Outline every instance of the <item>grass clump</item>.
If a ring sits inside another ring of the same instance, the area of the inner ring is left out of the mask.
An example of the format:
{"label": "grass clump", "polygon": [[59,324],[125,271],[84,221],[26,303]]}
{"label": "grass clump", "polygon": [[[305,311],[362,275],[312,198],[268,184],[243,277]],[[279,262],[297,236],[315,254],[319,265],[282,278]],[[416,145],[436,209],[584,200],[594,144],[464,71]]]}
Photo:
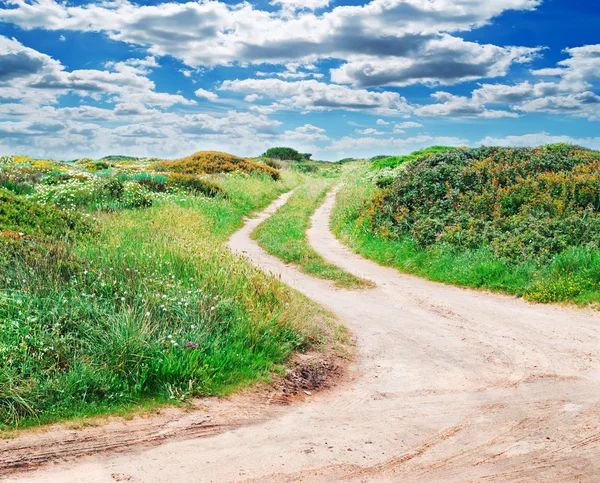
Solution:
{"label": "grass clump", "polygon": [[180,174],[194,175],[235,172],[262,174],[269,175],[272,179],[276,180],[280,179],[280,174],[278,170],[266,165],[253,161],[222,152],[210,151],[201,151],[182,159],[170,161],[161,161],[157,162],[152,166],[159,171],[167,171]]}
{"label": "grass clump", "polygon": [[294,263],[304,272],[325,279],[334,281],[337,286],[344,288],[355,288],[369,285],[366,281],[346,272],[327,262],[310,246],[306,236],[306,231],[310,225],[310,218],[336,180],[332,178],[313,178],[299,188],[279,210],[255,230],[253,236],[266,251],[276,256],[287,263]]}
{"label": "grass clump", "polygon": [[452,150],[410,163],[383,187],[378,187],[369,175],[370,167],[364,166],[348,172],[348,181],[339,195],[332,225],[336,234],[361,254],[404,271],[439,281],[512,293],[540,303],[562,301],[583,304],[600,302],[600,259],[597,255],[600,241],[600,153],[568,145],[553,145],[547,147],[522,149],[490,148]]}

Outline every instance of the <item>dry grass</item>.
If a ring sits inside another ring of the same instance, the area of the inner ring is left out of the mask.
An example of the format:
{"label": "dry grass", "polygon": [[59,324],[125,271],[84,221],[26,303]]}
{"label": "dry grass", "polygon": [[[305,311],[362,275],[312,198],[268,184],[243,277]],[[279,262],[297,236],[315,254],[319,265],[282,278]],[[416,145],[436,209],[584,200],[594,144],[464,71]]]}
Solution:
{"label": "dry grass", "polygon": [[265,174],[276,180],[280,179],[280,174],[278,170],[266,165],[232,155],[227,153],[212,151],[200,151],[181,159],[170,161],[159,161],[152,166],[158,171],[169,171],[182,174],[206,174],[225,173],[237,171],[249,174],[254,173]]}

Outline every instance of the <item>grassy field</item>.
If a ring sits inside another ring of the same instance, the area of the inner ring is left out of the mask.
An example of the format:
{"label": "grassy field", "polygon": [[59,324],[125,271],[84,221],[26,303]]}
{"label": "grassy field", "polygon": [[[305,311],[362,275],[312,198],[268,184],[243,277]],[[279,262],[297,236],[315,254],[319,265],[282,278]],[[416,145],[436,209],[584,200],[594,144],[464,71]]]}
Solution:
{"label": "grassy field", "polygon": [[102,166],[100,173],[89,169],[98,167],[10,158],[4,158],[0,167],[0,246],[4,255],[0,261],[0,430],[73,418],[132,410],[150,405],[181,401],[193,396],[222,394],[270,375],[295,351],[319,347],[329,333],[330,316],[305,298],[231,254],[220,245],[242,224],[244,216],[269,204],[274,198],[304,181],[301,174],[285,170],[278,182],[268,175],[227,174],[212,178],[197,178],[203,183],[216,184],[220,192],[210,197],[186,186],[155,187],[148,179],[161,185],[161,175],[149,172],[143,163]]}
{"label": "grassy field", "polygon": [[310,218],[316,209],[323,201],[326,194],[336,182],[337,178],[316,178],[308,177],[307,182],[296,190],[284,206],[278,209],[276,213],[259,226],[252,235],[265,250],[286,262],[295,264],[304,272],[325,279],[334,281],[336,285],[342,288],[354,288],[367,286],[367,282],[356,277],[327,262],[315,252],[308,242],[306,232],[310,225]]}
{"label": "grassy field", "polygon": [[[517,176],[514,184],[507,182],[493,194],[490,188],[469,187],[463,195],[458,187],[454,190],[451,163],[436,164],[446,172],[440,175],[432,166],[411,168],[407,174],[399,170],[392,181],[384,174],[384,184],[369,162],[346,167],[343,188],[339,191],[332,221],[332,229],[341,240],[359,254],[402,271],[436,281],[512,294],[537,302],[564,302],[583,305],[600,303],[600,254],[594,234],[598,227],[597,209],[586,199],[581,202],[582,209],[575,207],[574,196],[587,194],[591,201],[600,192],[594,168],[598,158],[595,152],[584,151],[574,154],[574,176],[568,169],[561,173],[554,153],[542,153],[541,159],[549,165],[548,175],[531,161],[524,161],[526,168],[540,173],[539,178]],[[462,187],[465,162],[458,160],[458,185]],[[483,174],[486,168],[483,161],[474,168]],[[490,166],[501,166],[499,162],[490,155]],[[492,173],[490,184],[503,176]],[[474,179],[479,183],[484,175],[478,174]],[[430,195],[418,190],[431,190]],[[439,184],[441,193],[434,192]],[[555,195],[547,197],[553,189]]]}

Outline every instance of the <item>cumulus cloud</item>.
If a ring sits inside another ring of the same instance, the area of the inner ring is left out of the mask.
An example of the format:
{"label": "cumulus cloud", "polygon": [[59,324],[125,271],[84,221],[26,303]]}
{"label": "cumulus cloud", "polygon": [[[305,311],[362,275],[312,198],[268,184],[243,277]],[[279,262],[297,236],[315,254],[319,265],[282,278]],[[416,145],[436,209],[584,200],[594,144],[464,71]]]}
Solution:
{"label": "cumulus cloud", "polygon": [[581,82],[588,83],[600,81],[600,44],[597,44],[565,49],[564,52],[568,54],[569,58],[559,62],[556,68],[550,68],[535,70],[531,71],[534,75],[543,76],[560,76],[570,82]]}
{"label": "cumulus cloud", "polygon": [[218,95],[216,93],[200,88],[195,91],[196,98],[197,97],[202,98],[207,100],[210,101],[215,101],[218,99]]}
{"label": "cumulus cloud", "polygon": [[539,52],[540,48],[510,47],[499,47],[492,45],[482,45],[446,35],[424,43],[409,56],[354,56],[346,63],[330,72],[332,81],[362,86],[374,86],[389,85],[404,86],[420,82],[432,85],[448,85],[483,78],[505,76],[512,64],[530,62]]}
{"label": "cumulus cloud", "polygon": [[52,30],[103,32],[112,39],[141,46],[153,55],[170,55],[193,67],[202,66],[229,65],[235,62],[284,64],[293,61],[310,62],[321,59],[337,58],[347,62],[331,73],[333,81],[364,86],[389,84],[402,85],[419,82],[447,84],[483,77],[503,75],[512,63],[528,61],[538,49],[518,47],[500,47],[467,42],[449,34],[478,27],[507,10],[533,10],[542,0],[497,0],[491,3],[472,0],[428,0],[374,0],[363,6],[339,6],[318,15],[305,10],[327,6],[326,0],[275,0],[284,10],[273,12],[259,9],[248,3],[231,5],[221,2],[166,3],[155,5],[136,5],[124,0],[77,6],[50,0],[11,0],[11,6],[0,10],[0,18],[26,29],[41,28]]}
{"label": "cumulus cloud", "polygon": [[600,96],[590,91],[577,93],[560,96],[551,96],[535,99],[525,102],[518,106],[514,109],[527,113],[532,113],[541,112],[555,114],[570,114],[581,117],[585,117],[591,120],[600,119]]}
{"label": "cumulus cloud", "polygon": [[167,107],[176,104],[192,104],[196,103],[177,94],[155,92],[155,84],[147,76],[150,70],[158,65],[153,57],[147,57],[143,59],[131,59],[121,62],[110,62],[106,64],[107,70],[99,70],[87,69],[67,71],[61,63],[47,55],[25,46],[16,40],[0,36],[0,98],[18,100],[39,104],[56,102],[58,96],[71,92],[81,96],[115,95],[119,99],[126,99],[128,103],[137,103],[144,106],[158,106]]}
{"label": "cumulus cloud", "polygon": [[293,109],[307,111],[322,111],[340,109],[351,111],[367,111],[384,114],[396,114],[409,112],[410,108],[405,99],[395,92],[373,92],[363,89],[355,89],[345,86],[325,83],[314,80],[306,80],[294,82],[290,82],[277,79],[247,79],[243,80],[225,81],[219,89],[251,94],[263,95],[278,100],[269,108],[273,110]]}
{"label": "cumulus cloud", "polygon": [[282,133],[281,137],[288,140],[317,141],[324,141],[329,139],[325,134],[325,129],[310,124],[306,124],[298,127],[293,130],[287,130]]}
{"label": "cumulus cloud", "polygon": [[358,134],[367,136],[380,135],[384,135],[385,133],[373,128],[367,128],[365,129],[357,129],[354,131]]}
{"label": "cumulus cloud", "polygon": [[501,110],[490,110],[475,99],[451,94],[447,92],[440,91],[432,94],[432,98],[440,102],[415,108],[414,114],[421,116],[452,117],[458,118],[462,117],[473,118],[485,118],[518,117],[518,113]]}
{"label": "cumulus cloud", "polygon": [[395,128],[402,129],[417,128],[422,127],[422,124],[415,122],[400,122],[402,123],[397,123],[395,124]]}

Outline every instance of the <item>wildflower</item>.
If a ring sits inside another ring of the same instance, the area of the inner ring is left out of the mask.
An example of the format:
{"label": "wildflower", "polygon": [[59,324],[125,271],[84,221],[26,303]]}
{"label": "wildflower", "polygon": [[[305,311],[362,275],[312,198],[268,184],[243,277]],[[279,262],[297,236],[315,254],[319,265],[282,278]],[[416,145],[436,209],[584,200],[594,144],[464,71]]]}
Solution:
{"label": "wildflower", "polygon": [[209,309],[212,311],[215,310],[215,306],[213,306]]}
{"label": "wildflower", "polygon": [[200,345],[191,341],[187,341],[185,345],[186,348],[192,348],[197,349],[199,346]]}
{"label": "wildflower", "polygon": [[172,335],[168,335],[167,337],[168,339],[172,339],[173,336]]}

